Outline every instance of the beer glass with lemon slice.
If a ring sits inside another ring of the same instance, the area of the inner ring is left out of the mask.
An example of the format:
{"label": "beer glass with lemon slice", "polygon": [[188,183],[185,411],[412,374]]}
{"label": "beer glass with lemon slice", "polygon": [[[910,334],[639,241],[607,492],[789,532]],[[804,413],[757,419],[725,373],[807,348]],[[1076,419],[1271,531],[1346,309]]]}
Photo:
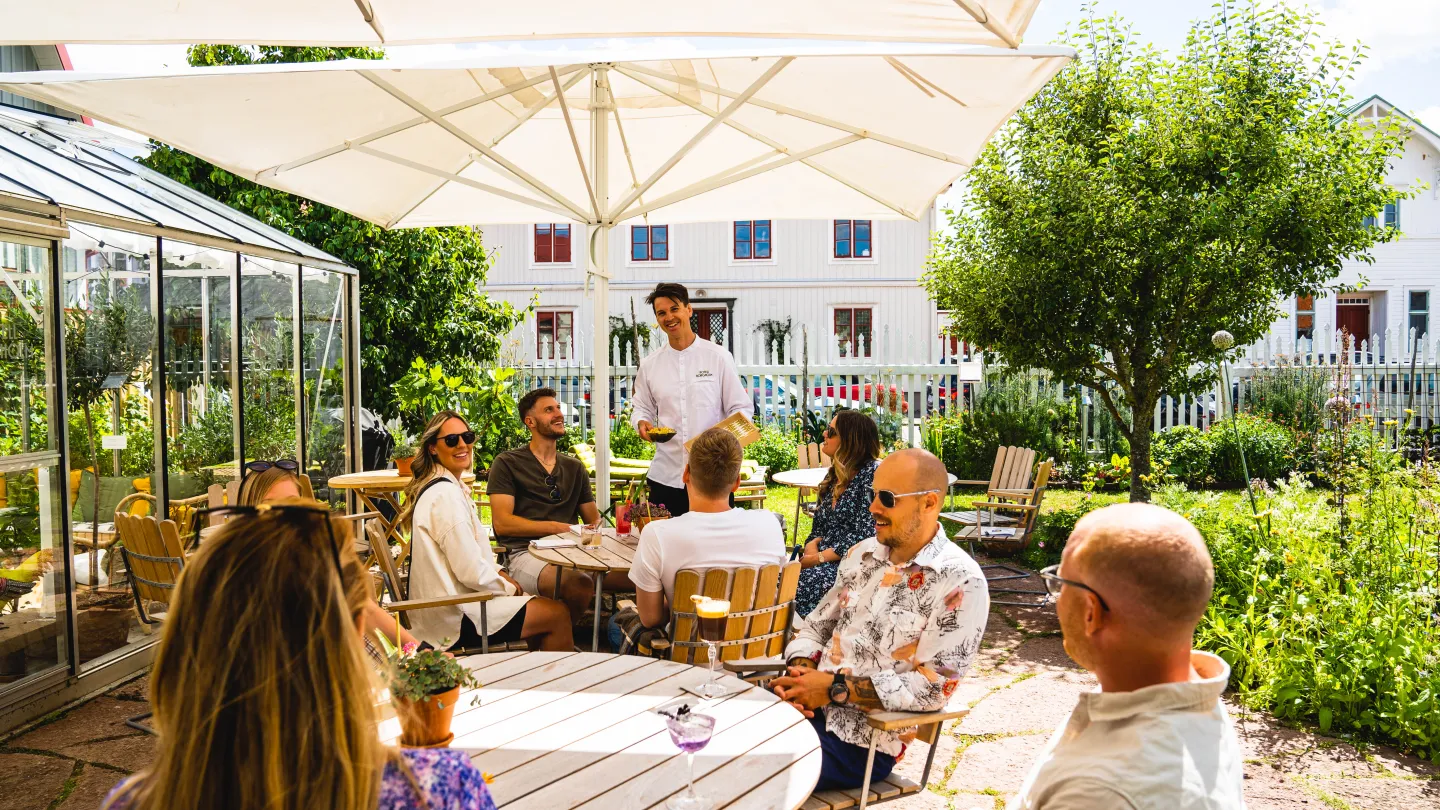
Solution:
{"label": "beer glass with lemon slice", "polygon": [[709,651],[709,677],[699,692],[707,699],[720,697],[729,694],[731,690],[716,680],[720,663],[717,642],[724,640],[728,614],[730,609],[730,601],[702,596],[691,596],[695,604],[701,639],[707,643]]}

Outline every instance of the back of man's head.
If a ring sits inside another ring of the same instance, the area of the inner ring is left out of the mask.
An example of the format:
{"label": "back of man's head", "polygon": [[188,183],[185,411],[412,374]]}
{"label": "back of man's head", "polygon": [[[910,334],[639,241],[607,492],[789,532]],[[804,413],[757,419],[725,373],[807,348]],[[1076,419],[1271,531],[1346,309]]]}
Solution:
{"label": "back of man's head", "polygon": [[1083,582],[1101,595],[1112,610],[1126,617],[1126,624],[1157,639],[1189,639],[1204,612],[1214,587],[1214,571],[1209,552],[1198,530],[1182,516],[1170,510],[1144,503],[1124,503],[1106,507],[1082,517],[1071,536],[1061,575]]}
{"label": "back of man's head", "polygon": [[735,489],[739,478],[743,455],[738,439],[729,431],[722,428],[712,428],[700,434],[691,444],[688,457],[689,484],[700,495],[710,498],[722,498]]}

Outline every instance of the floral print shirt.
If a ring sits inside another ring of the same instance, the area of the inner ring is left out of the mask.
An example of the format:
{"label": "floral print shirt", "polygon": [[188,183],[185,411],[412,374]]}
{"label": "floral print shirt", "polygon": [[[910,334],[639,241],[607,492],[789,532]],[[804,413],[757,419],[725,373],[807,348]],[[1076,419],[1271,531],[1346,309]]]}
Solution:
{"label": "floral print shirt", "polygon": [[[383,773],[377,810],[497,810],[484,776],[471,762],[469,754],[461,750],[442,748],[438,749],[401,749],[400,754],[415,780],[425,794],[424,798],[417,796],[410,782],[394,761],[387,762]],[[110,810],[128,810],[135,790],[139,785],[139,777],[130,777],[110,791],[113,802]]]}
{"label": "floral print shirt", "polygon": [[[814,611],[798,623],[794,637],[785,652],[785,660],[809,656],[823,672],[841,672],[871,680],[886,711],[928,712],[941,710],[978,653],[989,612],[989,591],[981,567],[937,527],[934,537],[907,565],[899,566],[889,563],[889,549],[873,538],[858,543],[841,562],[837,580]],[[825,709],[826,729],[845,742],[868,747],[871,729],[866,725],[864,711],[844,705],[831,705]],[[876,750],[896,757],[903,748],[900,733],[880,732]]]}
{"label": "floral print shirt", "polygon": [[[842,560],[857,543],[876,534],[874,517],[868,510],[874,497],[872,480],[879,461],[871,461],[859,469],[836,503],[826,491],[821,493],[816,506],[811,532],[806,542],[819,538],[817,545],[820,551],[834,550]],[[817,564],[801,572],[795,602],[797,616],[804,617],[814,610],[835,581],[841,560]]]}

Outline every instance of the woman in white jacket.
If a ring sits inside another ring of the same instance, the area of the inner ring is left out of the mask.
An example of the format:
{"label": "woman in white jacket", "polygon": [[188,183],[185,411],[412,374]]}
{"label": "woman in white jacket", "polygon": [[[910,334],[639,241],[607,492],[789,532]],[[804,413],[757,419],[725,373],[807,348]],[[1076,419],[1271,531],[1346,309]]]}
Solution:
{"label": "woman in white jacket", "polygon": [[429,421],[420,441],[420,448],[412,463],[413,478],[406,490],[408,521],[412,528],[410,598],[423,599],[473,593],[492,593],[497,596],[486,603],[488,626],[482,628],[480,602],[432,608],[410,612],[413,635],[437,647],[479,649],[483,633],[492,645],[524,638],[532,650],[573,651],[571,617],[563,602],[526,594],[499,566],[463,475],[472,465],[475,434],[459,413],[444,410]]}

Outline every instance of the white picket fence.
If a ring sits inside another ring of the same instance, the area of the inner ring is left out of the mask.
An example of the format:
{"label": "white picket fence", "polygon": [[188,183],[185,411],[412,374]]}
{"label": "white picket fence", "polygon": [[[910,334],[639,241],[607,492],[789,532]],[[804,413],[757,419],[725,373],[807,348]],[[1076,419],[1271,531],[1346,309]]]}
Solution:
{"label": "white picket fence", "polygon": [[[780,342],[767,342],[761,334],[732,335],[732,352],[745,386],[751,391],[758,421],[791,418],[798,412],[797,402],[809,387],[808,407],[825,412],[837,406],[881,405],[899,417],[902,439],[914,445],[921,441],[921,423],[932,414],[968,408],[983,384],[984,360],[980,353],[932,336],[881,331],[867,357],[838,344],[828,330],[808,330],[797,324]],[[1290,341],[1266,340],[1248,348],[1228,369],[1232,385],[1228,398],[1221,381],[1200,395],[1162,398],[1153,415],[1155,430],[1186,424],[1205,430],[1228,412],[1230,396],[1242,399],[1257,376],[1283,374],[1325,374],[1328,396],[1346,391],[1358,412],[1373,415],[1378,426],[1391,419],[1403,425],[1411,408],[1418,427],[1440,423],[1440,344],[1424,336],[1375,335],[1363,342],[1329,332],[1314,340]],[[531,385],[553,387],[576,422],[589,425],[592,336],[576,335],[571,356],[537,361],[533,336],[510,350],[511,357],[533,358],[518,362]],[[610,414],[618,414],[630,396],[638,369],[630,346],[617,339],[611,341]],[[1082,436],[1087,446],[1105,415],[1103,402],[1090,390],[1052,384],[1044,374],[1033,374],[1035,388],[1059,399],[1080,396],[1082,415]],[[659,348],[663,335],[639,338],[642,358]],[[1407,351],[1407,343],[1418,347],[1418,352]]]}

